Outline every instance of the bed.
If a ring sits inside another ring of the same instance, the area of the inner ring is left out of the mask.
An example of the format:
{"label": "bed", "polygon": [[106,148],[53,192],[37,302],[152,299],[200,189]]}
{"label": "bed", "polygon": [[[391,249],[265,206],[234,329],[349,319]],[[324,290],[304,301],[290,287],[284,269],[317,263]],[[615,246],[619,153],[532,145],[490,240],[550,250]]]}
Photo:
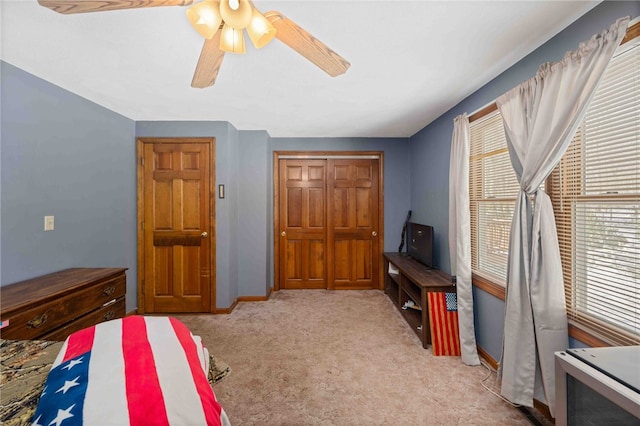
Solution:
{"label": "bed", "polygon": [[172,317],[131,316],[109,321],[73,333],[64,342],[0,340],[2,363],[0,383],[0,424],[7,426],[28,424],[69,426],[81,425],[229,425],[229,420],[216,398],[211,386],[229,373],[229,368],[210,354],[198,336],[194,336],[184,324]]}

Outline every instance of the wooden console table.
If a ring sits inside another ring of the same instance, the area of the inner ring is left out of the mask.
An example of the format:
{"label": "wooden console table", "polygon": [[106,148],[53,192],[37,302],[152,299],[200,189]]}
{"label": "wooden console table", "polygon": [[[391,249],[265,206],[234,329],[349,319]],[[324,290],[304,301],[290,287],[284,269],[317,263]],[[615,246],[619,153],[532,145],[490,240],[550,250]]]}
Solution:
{"label": "wooden console table", "polygon": [[71,333],[104,321],[125,316],[126,268],[72,268],[2,287],[2,298],[0,302],[0,316],[2,321],[9,323],[0,330],[2,339],[21,340],[39,339],[44,340],[64,340]]}
{"label": "wooden console table", "polygon": [[[406,255],[394,252],[386,252],[383,256],[385,270],[384,277],[384,289],[386,293],[400,311],[404,318],[421,340],[424,349],[431,343],[431,334],[428,311],[429,307],[427,295],[428,292],[456,292],[456,286],[452,283],[451,276],[439,270],[429,268]],[[409,299],[414,303],[415,308],[402,308]]]}

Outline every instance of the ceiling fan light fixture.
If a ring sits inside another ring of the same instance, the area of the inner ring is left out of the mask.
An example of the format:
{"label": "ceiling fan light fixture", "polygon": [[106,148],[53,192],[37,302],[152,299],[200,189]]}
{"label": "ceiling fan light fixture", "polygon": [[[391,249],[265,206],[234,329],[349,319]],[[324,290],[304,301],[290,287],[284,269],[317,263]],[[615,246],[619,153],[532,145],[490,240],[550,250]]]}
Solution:
{"label": "ceiling fan light fixture", "polygon": [[225,24],[222,29],[220,41],[220,49],[226,52],[241,54],[245,54],[245,45],[243,31],[242,29],[236,29],[226,23]]}
{"label": "ceiling fan light fixture", "polygon": [[235,0],[234,5],[230,5],[230,0],[221,0],[219,8],[222,18],[225,24],[240,30],[246,28],[250,23],[252,16],[252,9],[251,3],[247,0]]}
{"label": "ceiling fan light fixture", "polygon": [[206,38],[209,39],[213,38],[220,26],[222,19],[220,12],[219,1],[213,0],[205,0],[194,5],[188,8],[186,12],[188,20],[196,31]]}
{"label": "ceiling fan light fixture", "polygon": [[254,8],[252,13],[252,17],[247,29],[249,37],[253,44],[257,48],[261,48],[267,45],[276,35],[276,30],[271,24],[258,10]]}

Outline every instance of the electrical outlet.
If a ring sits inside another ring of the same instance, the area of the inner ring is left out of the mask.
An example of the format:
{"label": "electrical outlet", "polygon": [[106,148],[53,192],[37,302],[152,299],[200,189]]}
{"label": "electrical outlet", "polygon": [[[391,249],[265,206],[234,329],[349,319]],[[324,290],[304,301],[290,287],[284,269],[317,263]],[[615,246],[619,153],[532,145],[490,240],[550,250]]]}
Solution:
{"label": "electrical outlet", "polygon": [[44,230],[46,231],[50,231],[54,230],[54,216],[44,216]]}

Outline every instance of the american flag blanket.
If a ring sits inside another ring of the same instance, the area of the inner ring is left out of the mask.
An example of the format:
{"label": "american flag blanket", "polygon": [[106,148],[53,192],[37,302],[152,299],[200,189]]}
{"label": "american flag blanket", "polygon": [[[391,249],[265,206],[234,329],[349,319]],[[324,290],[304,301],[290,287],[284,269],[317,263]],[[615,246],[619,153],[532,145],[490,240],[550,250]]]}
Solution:
{"label": "american flag blanket", "polygon": [[52,426],[101,425],[228,425],[228,420],[207,379],[209,356],[199,337],[193,336],[187,327],[175,318],[159,317],[130,316],[99,324],[74,333],[66,339],[50,371],[31,425]]}

